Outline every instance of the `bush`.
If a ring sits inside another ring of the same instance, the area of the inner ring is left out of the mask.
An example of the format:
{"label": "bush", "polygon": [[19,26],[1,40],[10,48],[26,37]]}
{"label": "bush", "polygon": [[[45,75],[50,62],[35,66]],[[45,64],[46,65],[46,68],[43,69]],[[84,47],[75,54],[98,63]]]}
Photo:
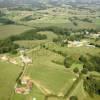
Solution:
{"label": "bush", "polygon": [[19,35],[13,36],[12,36],[9,38],[13,41],[20,40],[37,40],[35,39],[40,40],[47,39],[47,36],[46,35],[42,35],[37,33],[39,31],[37,29],[34,29],[27,31]]}
{"label": "bush", "polygon": [[64,61],[64,65],[66,68],[70,68],[73,62],[73,59],[70,57],[65,57]]}
{"label": "bush", "polygon": [[72,96],[71,95],[70,100],[78,100],[77,96]]}
{"label": "bush", "polygon": [[83,63],[87,62],[86,56],[85,58],[82,54],[79,58],[79,62],[80,61]]}
{"label": "bush", "polygon": [[79,71],[79,69],[77,67],[73,69],[74,74],[75,73],[78,73]]}
{"label": "bush", "polygon": [[81,73],[86,74],[88,73],[88,69],[87,68],[83,68],[81,71]]}
{"label": "bush", "polygon": [[100,95],[100,80],[99,79],[94,77],[92,75],[88,76],[85,80],[84,78],[84,85],[83,83],[84,89],[90,94],[88,95],[93,96],[95,94]]}
{"label": "bush", "polygon": [[14,53],[19,46],[18,45],[13,43],[10,39],[6,39],[4,40],[0,40],[0,53],[2,53],[13,52]]}

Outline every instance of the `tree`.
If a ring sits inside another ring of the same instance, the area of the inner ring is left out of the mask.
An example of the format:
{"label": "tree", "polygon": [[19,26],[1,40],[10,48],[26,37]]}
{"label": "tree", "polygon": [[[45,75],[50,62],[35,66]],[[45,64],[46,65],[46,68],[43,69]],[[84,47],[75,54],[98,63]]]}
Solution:
{"label": "tree", "polygon": [[81,73],[86,74],[88,73],[88,69],[87,68],[83,68],[81,71]]}
{"label": "tree", "polygon": [[72,96],[71,95],[70,100],[78,100],[77,96]]}
{"label": "tree", "polygon": [[76,66],[73,70],[74,73],[78,73],[79,71],[79,70]]}
{"label": "tree", "polygon": [[0,53],[5,53],[10,52],[15,53],[17,51],[15,50],[19,48],[19,46],[17,44],[13,43],[14,42],[9,39],[3,39],[5,40],[0,40]]}
{"label": "tree", "polygon": [[82,54],[79,58],[79,62],[80,61],[84,63],[87,62],[86,56],[85,58]]}
{"label": "tree", "polygon": [[71,66],[73,62],[72,58],[67,56],[68,57],[65,57],[64,61],[64,65],[66,68],[70,68],[70,66]]}

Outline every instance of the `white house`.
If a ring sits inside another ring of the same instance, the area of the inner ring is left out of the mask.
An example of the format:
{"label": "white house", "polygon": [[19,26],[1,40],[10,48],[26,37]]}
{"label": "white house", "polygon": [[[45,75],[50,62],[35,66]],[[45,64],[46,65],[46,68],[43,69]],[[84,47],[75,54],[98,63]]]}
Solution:
{"label": "white house", "polygon": [[29,58],[29,57],[22,55],[20,57],[23,63],[27,64],[31,64],[32,63],[32,59]]}

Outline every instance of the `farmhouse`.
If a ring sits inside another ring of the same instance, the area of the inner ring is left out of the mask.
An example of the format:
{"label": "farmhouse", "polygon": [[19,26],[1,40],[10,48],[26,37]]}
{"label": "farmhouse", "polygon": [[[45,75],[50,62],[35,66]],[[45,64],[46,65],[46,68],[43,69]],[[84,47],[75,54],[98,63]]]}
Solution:
{"label": "farmhouse", "polygon": [[90,34],[90,37],[93,38],[99,38],[100,37],[100,33],[99,31],[96,35],[96,33],[92,34]]}
{"label": "farmhouse", "polygon": [[15,89],[15,93],[20,94],[29,94],[30,91],[31,90],[25,87],[20,87],[22,88],[17,88]]}
{"label": "farmhouse", "polygon": [[25,76],[24,76],[23,78],[22,76],[21,83],[22,84],[26,85],[31,79],[29,78],[31,77]]}
{"label": "farmhouse", "polygon": [[[21,80],[21,83],[22,87],[17,87],[16,85],[15,89],[15,93],[20,94],[29,94],[33,86],[33,82],[31,78],[27,76],[23,76]],[[23,86],[24,84],[24,88]]]}
{"label": "farmhouse", "polygon": [[18,64],[16,60],[12,59],[9,59],[9,62],[16,65]]}
{"label": "farmhouse", "polygon": [[26,64],[31,64],[32,63],[32,59],[29,58],[29,57],[22,55],[20,57],[23,63]]}
{"label": "farmhouse", "polygon": [[87,45],[89,42],[85,40],[81,40],[83,41],[68,41],[68,47],[79,47]]}
{"label": "farmhouse", "polygon": [[0,59],[4,61],[8,61],[9,59],[10,58],[6,55],[3,55]]}

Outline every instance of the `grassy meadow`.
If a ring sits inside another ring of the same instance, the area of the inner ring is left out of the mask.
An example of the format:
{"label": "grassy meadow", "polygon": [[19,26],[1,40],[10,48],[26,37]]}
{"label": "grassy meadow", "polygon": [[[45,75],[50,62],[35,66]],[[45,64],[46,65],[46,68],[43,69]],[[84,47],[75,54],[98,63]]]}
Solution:
{"label": "grassy meadow", "polygon": [[12,95],[13,95],[15,83],[16,83],[16,79],[17,79],[21,71],[21,67],[19,66],[17,66],[13,64],[11,64],[7,62],[0,61],[0,69],[3,69],[1,70],[0,71],[0,75],[1,73],[0,78],[0,100],[10,100]]}

